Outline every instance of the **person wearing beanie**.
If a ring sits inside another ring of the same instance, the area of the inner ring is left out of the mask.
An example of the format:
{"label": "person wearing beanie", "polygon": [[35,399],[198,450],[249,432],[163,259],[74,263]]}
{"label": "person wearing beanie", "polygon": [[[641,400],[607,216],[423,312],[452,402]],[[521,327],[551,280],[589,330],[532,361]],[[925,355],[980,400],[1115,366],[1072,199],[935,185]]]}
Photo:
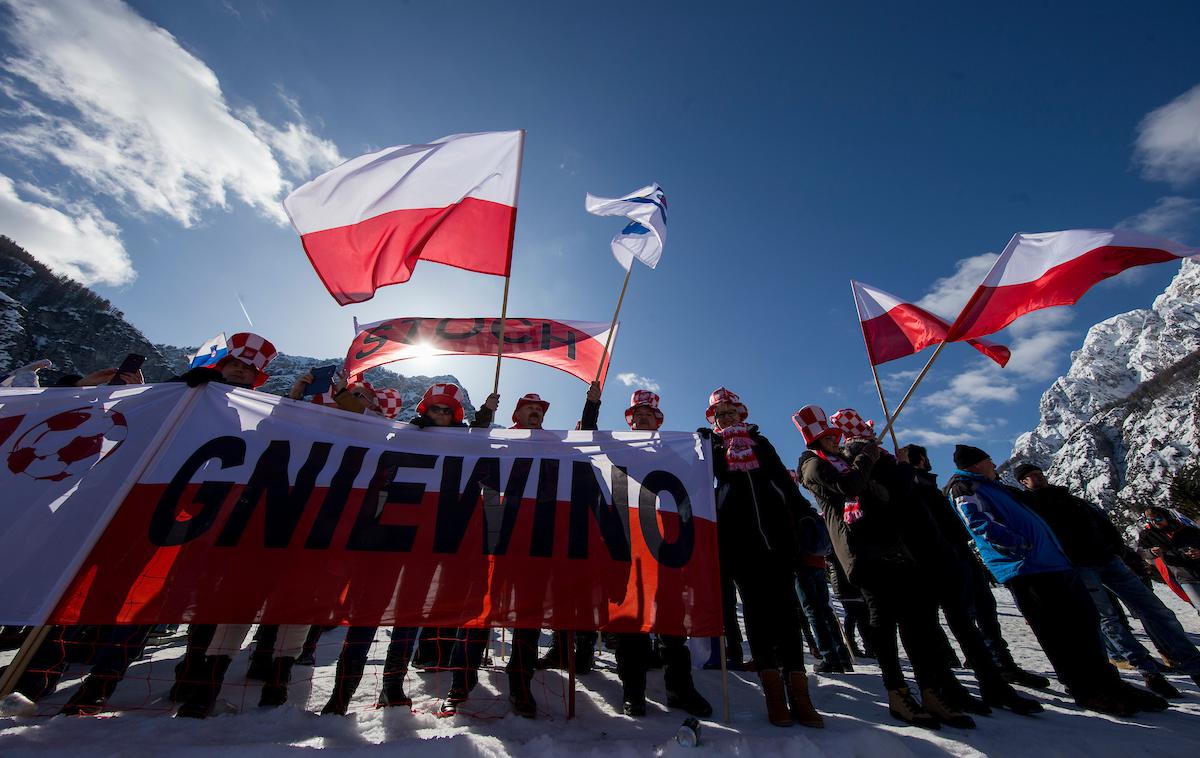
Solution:
{"label": "person wearing beanie", "polygon": [[[697,718],[706,718],[712,715],[712,705],[695,689],[690,652],[686,644],[686,637],[660,634],[662,663],[667,696],[666,703],[669,708],[679,708]],[[616,635],[615,651],[618,676],[622,684],[622,712],[628,716],[641,717],[646,715],[646,691],[647,674],[653,654],[651,635],[647,633],[622,633]],[[634,390],[629,406],[625,412],[625,420],[631,430],[653,432],[661,427],[664,417],[659,407],[660,397],[651,390]]]}
{"label": "person wearing beanie", "polygon": [[798,603],[792,580],[794,563],[801,553],[799,536],[805,529],[805,520],[814,521],[817,516],[767,438],[760,434],[756,425],[747,424],[748,410],[736,394],[721,386],[710,395],[706,417],[712,428],[701,428],[700,433],[711,440],[716,490],[717,528],[721,571],[729,575],[742,598],[747,635],[766,701],[768,720],[776,726],[790,726],[795,722],[814,728],[824,727],[823,719],[812,704],[804,662],[804,643],[798,628]]}
{"label": "person wearing beanie", "polygon": [[1124,683],[1108,659],[1101,640],[1099,616],[1085,586],[1047,523],[1024,503],[1019,492],[1000,483],[994,463],[984,450],[961,444],[953,452],[957,469],[944,490],[971,534],[981,557],[993,577],[1009,589],[1018,607],[1053,666],[1060,682],[1066,686],[1077,704],[1086,709],[1118,716],[1128,716],[1143,710],[1165,710],[1168,702],[1157,695]]}
{"label": "person wearing beanie", "polygon": [[1026,503],[1049,524],[1088,590],[1100,616],[1100,627],[1108,646],[1136,668],[1151,691],[1165,698],[1178,698],[1183,696],[1165,677],[1162,669],[1146,649],[1133,635],[1113,596],[1126,606],[1142,623],[1150,637],[1172,663],[1173,670],[1189,675],[1200,685],[1200,652],[1190,640],[1175,614],[1128,567],[1122,558],[1127,549],[1120,532],[1111,522],[1102,509],[1073,495],[1064,487],[1049,484],[1041,468],[1025,462],[1015,469],[1016,476],[1027,492]]}
{"label": "person wearing beanie", "polygon": [[[829,417],[821,407],[809,404],[793,415],[793,421],[803,436],[807,450],[800,458],[797,466],[803,486],[811,492],[822,510],[837,558],[851,583],[860,590],[871,615],[868,632],[888,697],[889,714],[902,721],[922,728],[938,729],[942,723],[962,728],[973,728],[974,722],[951,697],[960,693],[949,664],[935,644],[941,630],[936,628],[936,608],[921,587],[917,566],[901,536],[904,504],[893,500],[893,494],[903,496],[894,464],[876,469],[883,455],[870,426],[848,408]],[[919,701],[907,685],[900,662],[896,632],[900,631],[922,697]]]}

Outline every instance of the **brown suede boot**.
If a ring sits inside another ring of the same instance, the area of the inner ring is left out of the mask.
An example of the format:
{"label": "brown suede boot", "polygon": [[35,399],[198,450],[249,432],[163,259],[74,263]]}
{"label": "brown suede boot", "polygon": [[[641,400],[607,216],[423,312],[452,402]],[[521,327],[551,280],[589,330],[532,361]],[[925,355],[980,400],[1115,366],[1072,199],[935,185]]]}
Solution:
{"label": "brown suede boot", "polygon": [[889,712],[892,716],[906,723],[923,728],[935,730],[940,729],[940,724],[912,695],[907,687],[896,689],[888,690]]}
{"label": "brown suede boot", "polygon": [[823,728],[824,724],[822,716],[815,708],[811,700],[808,689],[808,681],[806,673],[802,671],[793,671],[788,674],[786,688],[788,698],[790,705],[790,713],[794,720],[803,726],[813,728]]}
{"label": "brown suede boot", "polygon": [[791,726],[793,721],[789,711],[782,674],[779,669],[763,669],[758,672],[766,702],[768,719],[774,726]]}

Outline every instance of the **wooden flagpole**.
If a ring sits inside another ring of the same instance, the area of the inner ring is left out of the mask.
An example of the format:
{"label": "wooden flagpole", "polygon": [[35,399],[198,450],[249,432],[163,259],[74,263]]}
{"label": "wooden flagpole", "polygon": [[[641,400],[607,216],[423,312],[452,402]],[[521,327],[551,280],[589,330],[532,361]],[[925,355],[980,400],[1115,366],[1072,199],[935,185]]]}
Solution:
{"label": "wooden flagpole", "polygon": [[[502,357],[505,335],[506,316],[511,276],[511,266],[515,233],[515,213],[513,232],[510,236],[509,272],[505,277],[505,282],[502,299],[502,306],[498,341],[496,366],[493,390],[493,394],[498,393]],[[519,193],[526,132],[523,128],[520,132],[520,141],[517,168],[516,185]]]}
{"label": "wooden flagpole", "polygon": [[892,430],[891,415],[888,409],[866,332],[862,327],[863,322],[855,280],[851,280],[852,294],[860,324],[860,330],[863,334],[864,342],[874,380],[884,413],[887,424],[887,430],[890,434],[893,443],[894,453],[898,454],[898,445],[894,430]]}
{"label": "wooden flagpole", "polygon": [[727,724],[731,724],[730,714],[727,658],[726,639],[723,635],[718,638],[719,642],[719,647],[721,667],[722,683],[723,721]]}
{"label": "wooden flagpole", "polygon": [[633,261],[631,259],[629,268],[626,273],[614,313],[607,336],[604,350],[597,368],[595,381],[599,381],[602,372],[605,365],[605,359],[609,357],[608,355],[617,322],[630,277],[633,265]]}
{"label": "wooden flagpole", "polygon": [[913,384],[904,396],[881,436],[890,432],[895,421],[906,405],[916,389],[926,375],[932,365],[948,342],[942,341],[938,346],[915,380]]}

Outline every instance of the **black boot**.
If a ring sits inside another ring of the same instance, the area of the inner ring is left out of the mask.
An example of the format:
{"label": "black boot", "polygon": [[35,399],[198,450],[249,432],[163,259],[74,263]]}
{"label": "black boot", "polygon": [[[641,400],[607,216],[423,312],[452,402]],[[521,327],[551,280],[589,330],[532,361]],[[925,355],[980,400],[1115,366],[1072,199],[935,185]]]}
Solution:
{"label": "black boot", "polygon": [[581,633],[576,634],[575,674],[579,675],[593,673],[595,665],[595,655],[596,633]]}
{"label": "black boot", "polygon": [[531,690],[531,682],[519,673],[513,672],[509,674],[509,698],[515,714],[524,718],[536,718],[537,706]]}
{"label": "black boot", "polygon": [[568,667],[565,654],[568,645],[573,644],[570,632],[556,631],[552,633],[550,645],[545,654],[536,661],[535,668],[539,670],[548,669],[564,670]]}
{"label": "black boot", "polygon": [[177,717],[194,718],[205,718],[210,715],[214,707],[231,660],[228,655],[206,656],[205,664],[197,680],[192,682],[187,689],[187,696],[176,713]]}
{"label": "black boot", "polygon": [[[377,708],[398,706],[411,707],[412,703],[411,697],[406,694],[403,686],[408,667],[408,659],[411,654],[411,649],[406,645],[398,645],[394,639],[388,647],[384,662],[383,685],[376,703]],[[436,668],[436,648],[433,648],[434,662]],[[393,629],[393,635],[397,632]]]}
{"label": "black boot", "polygon": [[250,657],[250,662],[245,676],[246,680],[268,682],[272,676],[274,659],[272,651],[263,651],[255,650]]}
{"label": "black boot", "polygon": [[274,660],[270,679],[263,686],[258,707],[279,707],[287,702],[291,673],[295,663],[296,659],[292,657],[279,657]]}
{"label": "black boot", "polygon": [[694,685],[690,652],[685,643],[678,643],[674,639],[671,644],[663,644],[664,679],[667,693],[667,707],[681,709],[694,717],[703,718],[710,717],[713,711],[711,704],[697,691]]}
{"label": "black boot", "polygon": [[623,688],[622,697],[622,711],[625,715],[633,717],[641,717],[646,715],[646,702],[644,690]]}
{"label": "black boot", "polygon": [[95,715],[101,711],[121,679],[113,673],[91,673],[83,681],[79,689],[60,710],[61,715]]}
{"label": "black boot", "polygon": [[1161,673],[1143,674],[1143,680],[1150,691],[1163,698],[1174,699],[1183,698],[1182,693],[1176,688]]}
{"label": "black boot", "polygon": [[1043,707],[1039,702],[1033,699],[1025,697],[1019,693],[1010,685],[1001,679],[993,682],[989,681],[981,682],[980,687],[980,695],[984,703],[993,708],[1003,708],[1011,711],[1019,715],[1030,715],[1043,712]]}
{"label": "black boot", "polygon": [[322,710],[322,714],[346,715],[349,704],[362,678],[365,667],[365,660],[348,660],[339,658],[335,672],[335,683],[328,702]]}

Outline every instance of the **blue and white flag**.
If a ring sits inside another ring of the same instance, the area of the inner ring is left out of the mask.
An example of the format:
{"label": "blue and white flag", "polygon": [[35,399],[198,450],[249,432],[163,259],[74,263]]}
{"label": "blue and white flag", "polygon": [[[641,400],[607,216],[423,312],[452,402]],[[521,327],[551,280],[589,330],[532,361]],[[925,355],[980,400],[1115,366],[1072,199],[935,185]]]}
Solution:
{"label": "blue and white flag", "polygon": [[192,356],[189,367],[194,368],[212,366],[229,353],[226,341],[226,335],[222,332],[201,345],[197,352]]}
{"label": "blue and white flag", "polygon": [[602,198],[587,194],[585,204],[587,212],[600,216],[624,216],[631,221],[612,241],[612,251],[619,264],[628,272],[635,257],[651,268],[655,268],[660,259],[666,239],[667,199],[661,187],[656,182],[624,197],[616,199]]}

